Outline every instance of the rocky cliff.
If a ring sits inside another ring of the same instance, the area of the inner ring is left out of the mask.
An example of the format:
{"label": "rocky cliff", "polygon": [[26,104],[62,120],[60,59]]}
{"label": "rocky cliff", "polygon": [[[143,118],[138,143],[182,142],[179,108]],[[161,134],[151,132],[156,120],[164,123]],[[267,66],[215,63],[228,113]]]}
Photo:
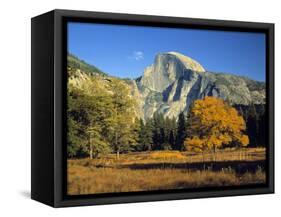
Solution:
{"label": "rocky cliff", "polygon": [[[138,115],[145,119],[151,117],[155,112],[162,113],[166,116],[171,117],[177,117],[179,113],[183,111],[186,112],[194,100],[203,98],[206,96],[215,96],[223,99],[234,105],[239,104],[243,105],[256,104],[265,104],[265,83],[263,82],[255,81],[248,78],[224,73],[207,72],[201,64],[191,58],[177,52],[157,53],[153,64],[145,69],[143,74],[144,75],[135,80],[126,80],[126,83],[130,86],[132,96],[138,101]],[[109,75],[101,75],[106,77]]]}
{"label": "rocky cliff", "polygon": [[263,104],[265,101],[265,86],[264,82],[254,81],[244,77],[223,73],[215,73],[206,71],[198,62],[177,52],[169,52],[165,53],[161,53],[157,55],[153,64],[145,69],[142,77],[135,81],[141,96],[141,101],[144,117],[145,118],[151,117],[154,112],[164,113],[164,115],[170,117],[177,116],[180,112],[188,110],[192,102],[197,99],[201,99],[207,96],[213,96],[222,98],[233,104],[237,104],[248,105],[252,103],[255,104]]}

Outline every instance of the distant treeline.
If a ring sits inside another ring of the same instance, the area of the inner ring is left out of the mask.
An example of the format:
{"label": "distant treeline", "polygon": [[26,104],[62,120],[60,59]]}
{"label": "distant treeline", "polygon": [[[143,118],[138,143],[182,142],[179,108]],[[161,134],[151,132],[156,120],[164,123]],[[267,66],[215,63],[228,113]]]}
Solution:
{"label": "distant treeline", "polygon": [[249,147],[256,147],[260,146],[264,147],[267,145],[266,142],[266,133],[267,131],[266,126],[267,126],[266,122],[266,118],[265,105],[263,104],[252,104],[248,106],[244,105],[235,105],[234,107],[236,108],[240,115],[242,115],[246,123],[246,132],[249,137]]}
{"label": "distant treeline", "polygon": [[186,122],[185,117],[183,113],[180,114],[178,118],[170,118],[166,117],[162,114],[155,113],[151,119],[147,119],[145,123],[142,119],[138,120],[139,124],[138,145],[136,150],[139,151],[163,150],[183,150],[183,143],[185,139],[186,135]]}
{"label": "distant treeline", "polygon": [[[152,118],[148,119],[145,124],[141,119],[140,121],[140,125],[139,144],[138,149],[139,151],[146,150],[177,150],[181,151],[185,149],[184,142],[189,135],[189,129],[190,125],[189,114],[180,113],[178,117],[171,119],[160,114],[155,113]],[[234,106],[238,112],[244,118],[246,125],[246,130],[245,134],[247,134],[249,138],[249,143],[248,147],[264,147],[266,144],[266,133],[265,106],[261,104],[257,105],[251,105],[247,106],[243,105],[238,105]]]}

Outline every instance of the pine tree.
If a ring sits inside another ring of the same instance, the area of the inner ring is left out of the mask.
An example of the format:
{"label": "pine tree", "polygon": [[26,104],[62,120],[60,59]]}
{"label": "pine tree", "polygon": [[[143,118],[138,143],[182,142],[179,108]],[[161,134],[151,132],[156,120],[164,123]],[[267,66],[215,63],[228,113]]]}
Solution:
{"label": "pine tree", "polygon": [[153,144],[153,125],[151,120],[149,120],[151,119],[147,120],[145,126],[145,130],[146,144],[145,149],[151,151],[153,147],[152,148]]}
{"label": "pine tree", "polygon": [[247,121],[247,133],[249,137],[250,142],[250,146],[252,147],[256,147],[258,144],[258,119],[256,109],[254,105],[252,103],[249,108],[249,113]]}
{"label": "pine tree", "polygon": [[266,128],[266,117],[264,112],[260,117],[259,124],[258,141],[259,146],[261,146],[265,147],[267,145],[266,142],[267,129]]}
{"label": "pine tree", "polygon": [[162,131],[161,133],[161,128],[163,128],[164,123],[164,119],[163,114],[154,113],[152,120],[153,126],[153,136],[154,150],[161,150],[163,142],[163,137],[164,133]]}
{"label": "pine tree", "polygon": [[138,150],[141,151],[151,151],[152,149],[153,142],[152,137],[152,128],[151,121],[148,120],[145,125],[142,119],[140,119],[140,123],[139,140],[139,146]]}
{"label": "pine tree", "polygon": [[186,125],[186,120],[185,116],[183,112],[182,112],[179,114],[177,128],[177,133],[175,145],[173,149],[181,151],[184,149],[184,142],[186,138],[186,134],[187,130]]}
{"label": "pine tree", "polygon": [[171,147],[172,148],[173,148],[175,144],[175,140],[174,131],[172,130],[170,130],[169,137],[168,141]]}
{"label": "pine tree", "polygon": [[166,137],[164,127],[160,127],[160,138],[159,136],[160,140],[160,150],[163,150],[167,148],[165,148],[167,145],[165,139]]}

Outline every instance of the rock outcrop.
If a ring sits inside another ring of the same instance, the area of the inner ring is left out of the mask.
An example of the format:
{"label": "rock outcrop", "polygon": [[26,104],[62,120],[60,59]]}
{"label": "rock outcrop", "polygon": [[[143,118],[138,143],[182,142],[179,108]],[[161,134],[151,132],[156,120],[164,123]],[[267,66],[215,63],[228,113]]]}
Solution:
{"label": "rock outcrop", "polygon": [[[162,113],[167,117],[177,117],[181,111],[187,112],[194,100],[203,98],[206,96],[213,96],[221,98],[233,105],[265,104],[265,83],[252,80],[248,78],[225,73],[217,73],[208,71],[199,63],[191,58],[176,52],[168,52],[166,53],[160,53],[156,56],[153,64],[145,69],[143,75],[137,79],[133,80],[127,79],[123,81],[131,88],[131,97],[135,98],[137,102],[137,106],[136,111],[138,116],[144,119],[152,117],[155,112]],[[76,86],[80,86],[88,81],[90,76],[95,76],[101,84],[107,82],[111,77],[93,66],[89,65],[84,62],[80,62],[72,56],[68,60],[71,74],[68,81]],[[88,70],[85,75],[85,70]]]}
{"label": "rock outcrop", "polygon": [[140,94],[140,101],[143,110],[144,118],[150,118],[155,112],[164,113],[164,115],[170,117],[177,116],[182,111],[187,112],[192,102],[197,99],[201,99],[207,96],[213,96],[221,98],[228,101],[231,104],[237,104],[248,105],[252,103],[255,104],[263,104],[265,101],[265,84],[262,82],[254,81],[244,77],[223,73],[215,73],[206,71],[197,61],[178,53],[175,52],[159,53],[155,59],[154,64],[146,68],[142,77],[137,79],[136,81]]}

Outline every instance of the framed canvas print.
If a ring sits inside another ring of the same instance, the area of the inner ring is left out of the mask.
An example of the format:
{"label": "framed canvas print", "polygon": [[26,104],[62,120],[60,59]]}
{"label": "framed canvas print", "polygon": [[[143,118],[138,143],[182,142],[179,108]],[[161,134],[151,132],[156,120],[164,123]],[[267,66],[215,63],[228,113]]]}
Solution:
{"label": "framed canvas print", "polygon": [[195,198],[274,193],[274,24],[262,23],[195,19],[61,10],[55,10],[32,19],[32,198],[49,205],[56,207]]}

